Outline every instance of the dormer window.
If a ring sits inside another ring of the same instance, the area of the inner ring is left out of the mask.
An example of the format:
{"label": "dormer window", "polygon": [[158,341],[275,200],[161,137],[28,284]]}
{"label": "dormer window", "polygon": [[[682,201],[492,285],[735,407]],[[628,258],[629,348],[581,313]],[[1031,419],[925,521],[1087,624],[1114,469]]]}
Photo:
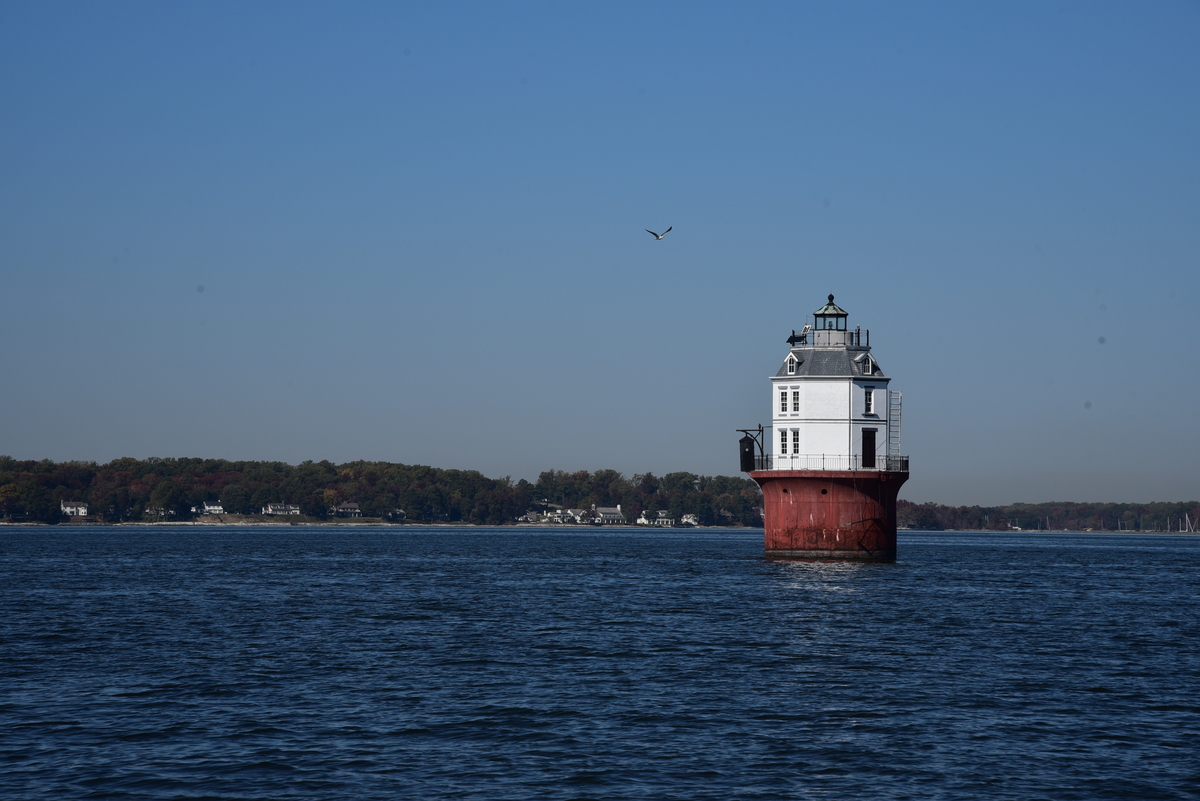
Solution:
{"label": "dormer window", "polygon": [[793,357],[789,356],[787,360],[787,373],[790,375],[794,375],[796,371],[797,364],[797,360]]}
{"label": "dormer window", "polygon": [[874,367],[870,357],[864,357],[861,363],[861,370],[863,375],[871,375],[874,371]]}

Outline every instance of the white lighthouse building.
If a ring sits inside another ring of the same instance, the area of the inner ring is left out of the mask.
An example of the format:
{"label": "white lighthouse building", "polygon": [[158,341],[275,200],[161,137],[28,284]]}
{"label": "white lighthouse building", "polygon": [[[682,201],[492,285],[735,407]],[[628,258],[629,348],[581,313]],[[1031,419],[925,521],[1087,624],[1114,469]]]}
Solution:
{"label": "white lighthouse building", "polygon": [[894,561],[896,557],[896,510],[898,489],[909,477],[908,458],[899,454],[901,395],[889,388],[890,381],[871,352],[869,331],[848,328],[846,312],[835,304],[831,293],[827,304],[814,313],[812,323],[788,338],[789,349],[779,370],[771,379],[772,432],[764,443],[763,429],[745,430],[739,445],[742,469],[762,487],[764,508],[764,547],[768,557]]}
{"label": "white lighthouse building", "polygon": [[813,313],[814,323],[788,338],[791,347],[777,374],[772,377],[773,441],[769,470],[883,470],[899,468],[892,462],[899,457],[901,394],[889,390],[889,379],[871,353],[869,331],[847,328],[848,313],[836,305],[832,293],[827,304]]}

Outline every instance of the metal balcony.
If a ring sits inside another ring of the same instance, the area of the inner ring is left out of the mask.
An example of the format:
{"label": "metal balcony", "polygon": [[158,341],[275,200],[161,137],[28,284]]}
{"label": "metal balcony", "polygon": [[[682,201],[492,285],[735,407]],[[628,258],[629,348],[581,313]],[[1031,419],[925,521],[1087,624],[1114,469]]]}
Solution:
{"label": "metal balcony", "polygon": [[797,454],[784,456],[772,455],[755,455],[755,470],[807,470],[893,472],[909,472],[909,456],[882,456],[876,455],[873,459],[868,456],[869,465],[863,465],[864,457],[860,455]]}

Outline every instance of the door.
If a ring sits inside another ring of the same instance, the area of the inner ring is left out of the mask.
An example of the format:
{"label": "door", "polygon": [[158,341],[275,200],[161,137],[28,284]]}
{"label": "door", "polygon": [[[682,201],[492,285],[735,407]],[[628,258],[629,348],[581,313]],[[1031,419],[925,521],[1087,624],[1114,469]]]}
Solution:
{"label": "door", "polygon": [[877,429],[863,429],[862,436],[862,455],[861,464],[863,469],[874,469],[876,465],[876,437]]}

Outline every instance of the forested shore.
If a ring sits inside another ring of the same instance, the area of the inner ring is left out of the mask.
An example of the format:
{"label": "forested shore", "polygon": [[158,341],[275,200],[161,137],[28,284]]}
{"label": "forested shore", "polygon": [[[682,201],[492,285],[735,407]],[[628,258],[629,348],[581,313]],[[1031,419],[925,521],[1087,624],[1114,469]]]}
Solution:
{"label": "forested shore", "polygon": [[1133,531],[1173,531],[1186,530],[1189,524],[1195,529],[1200,510],[1200,502],[1101,503],[1056,502],[1033,504],[1018,503],[995,507],[963,506],[954,507],[931,503],[917,504],[900,500],[896,511],[899,527],[923,530],[978,530]]}
{"label": "forested shore", "polygon": [[[743,477],[703,476],[686,472],[626,476],[614,470],[542,472],[536,482],[489,478],[476,471],[382,462],[307,462],[297,465],[275,462],[180,458],[118,459],[109,463],[24,461],[0,455],[0,514],[5,522],[62,522],[62,502],[87,503],[90,519],[105,523],[196,519],[192,508],[219,501],[228,515],[255,515],[269,503],[295,504],[307,519],[325,520],[340,503],[358,503],[363,517],[398,522],[443,522],[494,525],[513,524],[530,510],[621,506],[626,520],[632,522],[644,511],[666,510],[675,521],[693,513],[702,525],[761,526],[761,495],[755,482]],[[1177,531],[1200,518],[1198,501],[1145,503],[1017,503],[993,507],[920,504],[899,500],[898,526],[923,530],[1013,530]]]}
{"label": "forested shore", "polygon": [[536,482],[489,478],[476,471],[382,462],[305,462],[299,465],[274,462],[181,458],[118,459],[106,464],[87,462],[20,461],[0,455],[0,513],[7,522],[62,522],[62,502],[88,504],[88,517],[100,522],[181,521],[196,518],[193,508],[218,501],[230,515],[255,515],[269,504],[293,504],[308,519],[326,519],[340,503],[356,503],[364,517],[396,522],[451,522],[492,525],[513,524],[530,510],[621,506],[626,519],[632,522],[644,511],[668,510],[674,520],[693,513],[702,525],[761,525],[761,495],[755,482],[743,477],[703,476],[681,471],[659,477],[647,472],[628,478],[615,470],[567,472],[556,470],[543,471]]}

